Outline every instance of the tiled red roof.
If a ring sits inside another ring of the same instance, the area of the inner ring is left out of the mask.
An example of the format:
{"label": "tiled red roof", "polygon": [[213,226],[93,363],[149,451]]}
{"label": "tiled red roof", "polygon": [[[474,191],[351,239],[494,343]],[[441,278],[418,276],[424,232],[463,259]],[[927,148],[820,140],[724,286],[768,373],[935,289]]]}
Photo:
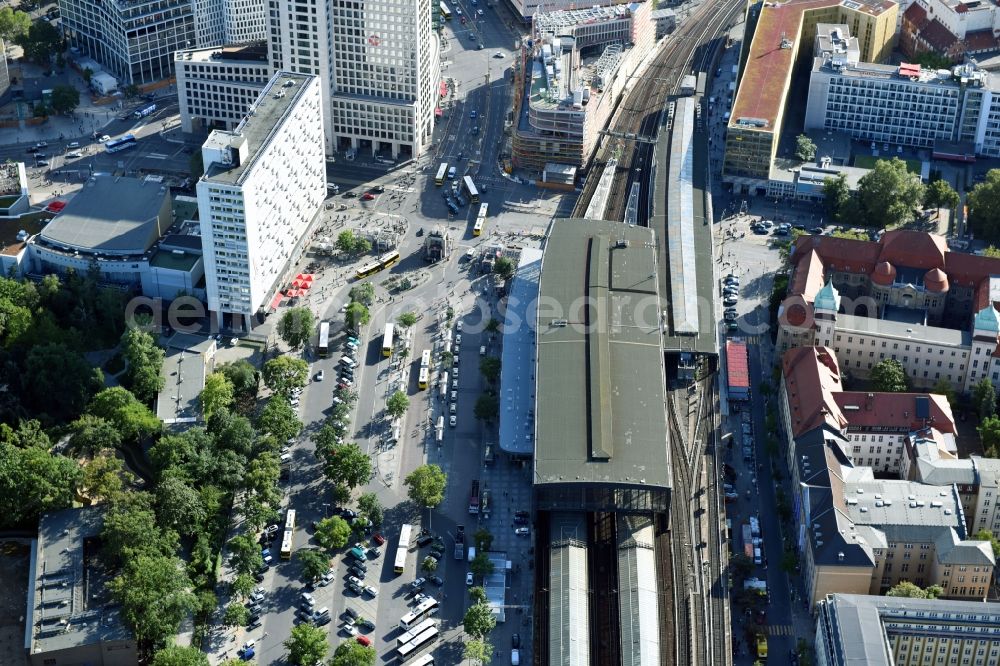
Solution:
{"label": "tiled red roof", "polygon": [[[977,287],[988,275],[1000,274],[1000,259],[990,257],[954,252],[948,252],[945,256],[945,264],[944,269],[952,286],[960,285],[966,287]],[[983,302],[979,309],[985,305]]]}
{"label": "tiled red roof", "polygon": [[904,266],[928,270],[945,265],[945,254],[947,250],[947,246],[943,237],[919,231],[901,229],[885,232],[879,243],[881,250],[879,254],[879,261],[887,261],[896,266]]}
{"label": "tiled red roof", "polygon": [[787,351],[782,358],[782,367],[792,435],[796,437],[827,422],[839,428],[846,426],[847,421],[833,398],[834,394],[842,390],[839,368],[832,350],[825,347],[799,347]]}
{"label": "tiled red roof", "polygon": [[[951,408],[945,396],[936,394],[864,392],[859,391],[833,393],[833,398],[851,426],[860,427],[888,427],[903,428],[916,431],[931,425],[944,433],[956,433],[956,427]],[[916,400],[919,396],[929,398],[929,419],[925,421],[916,417]]]}
{"label": "tiled red roof", "polygon": [[933,19],[920,29],[920,37],[936,50],[943,53],[948,51],[959,38],[948,30],[948,28],[935,19]]}
{"label": "tiled red roof", "polygon": [[999,41],[995,38],[991,29],[977,31],[967,32],[965,38],[966,50],[972,52],[981,52],[996,49]]}
{"label": "tiled red roof", "polygon": [[815,251],[811,250],[798,257],[797,265],[791,284],[791,293],[803,296],[805,300],[811,303],[815,295],[824,285],[823,261]]}
{"label": "tiled red roof", "polygon": [[796,242],[794,255],[807,253],[811,250],[815,250],[822,259],[825,266],[841,271],[871,273],[879,259],[880,247],[878,243],[868,241],[815,235],[805,235],[798,238]]}
{"label": "tiled red roof", "polygon": [[911,22],[918,27],[923,27],[923,23],[927,20],[927,12],[919,3],[913,2],[906,10],[903,14],[903,19]]}

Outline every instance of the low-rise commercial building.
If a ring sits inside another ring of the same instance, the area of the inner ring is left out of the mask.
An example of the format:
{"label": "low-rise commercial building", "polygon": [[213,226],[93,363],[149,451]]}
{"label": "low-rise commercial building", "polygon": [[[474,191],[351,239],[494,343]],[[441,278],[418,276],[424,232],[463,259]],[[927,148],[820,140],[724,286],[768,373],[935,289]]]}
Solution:
{"label": "low-rise commercial building", "polygon": [[933,53],[947,58],[959,64],[965,56],[998,51],[1000,44],[997,34],[1000,29],[1000,13],[994,3],[971,0],[911,0],[903,13],[899,34],[899,47],[905,56],[912,58],[924,53]]}
{"label": "low-rise commercial building", "polygon": [[32,666],[60,666],[66,664],[91,664],[95,666],[128,666],[138,663],[137,641],[123,624],[120,605],[113,600],[107,587],[108,577],[106,569],[99,560],[100,536],[103,525],[103,507],[92,506],[43,514],[39,522],[38,538],[33,541],[26,613],[26,652]]}
{"label": "low-rise commercial building", "polygon": [[534,19],[535,43],[524,72],[524,88],[513,136],[513,159],[516,166],[541,173],[548,162],[582,167],[588,162],[603,130],[630,77],[648,54],[655,37],[655,26],[650,18],[652,3],[644,2],[538,14]]}
{"label": "low-rise commercial building", "polygon": [[[526,23],[533,17],[538,15],[543,12],[551,12],[563,10],[573,10],[578,8],[580,3],[569,0],[507,0],[515,16],[519,17]],[[610,0],[605,4],[628,4],[634,0]]]}
{"label": "low-rise commercial building", "polygon": [[326,196],[326,187],[322,109],[319,78],[280,71],[274,75],[242,122],[232,131],[213,131],[201,149],[206,172],[197,185],[199,216],[204,253],[208,310],[216,318],[230,316],[233,329],[251,329],[253,317],[269,303],[304,249],[306,239]]}
{"label": "low-rise commercial building", "polygon": [[1000,604],[950,600],[946,602],[938,600],[847,594],[829,594],[817,605],[816,662],[819,666],[849,666],[856,663],[871,666],[923,666],[927,664],[961,664],[965,666],[986,666],[1000,662]]}
{"label": "low-rise commercial building", "polygon": [[251,44],[183,50],[174,54],[181,125],[184,132],[193,132],[205,129],[232,130],[241,122],[271,77],[271,70],[266,42],[256,42]]}

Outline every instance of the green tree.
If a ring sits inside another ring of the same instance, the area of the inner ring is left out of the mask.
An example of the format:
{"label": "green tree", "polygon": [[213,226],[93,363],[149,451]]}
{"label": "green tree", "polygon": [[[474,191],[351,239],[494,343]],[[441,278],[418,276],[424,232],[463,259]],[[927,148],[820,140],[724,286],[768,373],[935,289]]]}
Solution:
{"label": "green tree", "polygon": [[909,390],[909,380],[900,362],[893,359],[884,359],[876,364],[871,371],[871,380],[874,390],[881,392],[905,392]]}
{"label": "green tree", "polygon": [[375,301],[375,288],[369,281],[352,287],[349,293],[349,297],[352,302],[357,302],[369,308]]}
{"label": "green tree", "polygon": [[809,162],[815,159],[817,150],[815,143],[806,134],[799,134],[796,139],[796,150],[795,155],[797,159],[803,162]]}
{"label": "green tree", "polygon": [[191,535],[197,532],[207,517],[200,493],[194,488],[176,475],[167,475],[157,486],[155,491],[156,497],[157,513],[160,524],[183,535]]}
{"label": "green tree", "polygon": [[828,177],[824,179],[822,189],[824,197],[824,206],[831,222],[835,221],[840,223],[844,221],[842,213],[844,211],[851,196],[847,179],[845,174],[841,173],[834,177]]}
{"label": "green tree", "polygon": [[349,640],[341,643],[335,651],[333,656],[329,662],[329,666],[374,666],[377,658],[377,654],[374,647],[362,645],[353,640]]}
{"label": "green tree", "polygon": [[293,389],[305,387],[308,377],[309,367],[307,362],[302,359],[283,355],[265,362],[262,371],[262,377],[265,385],[275,393],[288,397]]}
{"label": "green tree", "polygon": [[402,417],[406,412],[409,406],[409,400],[405,393],[401,391],[395,391],[386,401],[386,411],[393,419]]}
{"label": "green tree", "polygon": [[372,246],[370,241],[360,236],[351,230],[345,230],[339,233],[335,244],[337,249],[345,254],[354,255],[358,255],[365,254],[371,251]]}
{"label": "green tree", "polygon": [[491,663],[494,652],[494,647],[491,643],[478,639],[473,639],[465,642],[463,652],[463,658],[472,661],[476,662],[481,666],[485,666]]}
{"label": "green tree", "polygon": [[474,408],[474,412],[477,419],[488,423],[496,420],[499,413],[499,402],[497,397],[491,393],[483,393],[477,399]]}
{"label": "green tree", "polygon": [[911,62],[922,65],[924,68],[933,70],[944,69],[952,69],[953,61],[948,57],[932,51],[925,51],[908,58]]}
{"label": "green tree", "polygon": [[966,200],[969,216],[969,223],[976,236],[992,242],[1000,241],[1000,169],[992,169],[987,172],[984,181],[975,185],[972,191],[968,193]]}
{"label": "green tree", "polygon": [[959,195],[946,180],[940,178],[931,182],[926,188],[923,202],[925,207],[930,208],[942,208],[953,209],[958,206],[960,199]]}
{"label": "green tree", "polygon": [[957,404],[957,397],[953,388],[950,382],[943,378],[937,381],[931,391],[931,393],[945,396],[952,408],[954,409]]}
{"label": "green tree", "polygon": [[322,660],[327,655],[328,647],[325,629],[307,623],[303,623],[294,627],[291,631],[290,637],[283,643],[288,652],[288,660],[293,664],[298,664],[306,666],[312,666]]}
{"label": "green tree", "polygon": [[226,606],[223,616],[223,624],[228,627],[245,626],[249,623],[249,619],[250,613],[245,604],[233,602]]}
{"label": "green tree", "polygon": [[23,11],[16,11],[10,7],[5,7],[0,10],[0,39],[10,42],[19,42],[26,37],[32,24],[32,20],[29,14]]}
{"label": "green tree", "polygon": [[408,489],[408,496],[418,506],[430,508],[438,506],[443,500],[445,490],[447,486],[447,476],[439,466],[434,464],[425,464],[417,468],[406,477],[405,484]]}
{"label": "green tree", "polygon": [[404,328],[409,328],[415,325],[418,320],[417,314],[413,312],[408,311],[400,314],[397,318],[397,323]]}
{"label": "green tree", "polygon": [[496,567],[485,552],[478,552],[473,560],[469,563],[469,569],[475,574],[481,576],[485,576],[493,573]]}
{"label": "green tree", "polygon": [[905,162],[895,157],[889,160],[877,160],[873,169],[859,180],[858,195],[863,215],[868,225],[875,226],[895,227],[912,220],[914,212],[920,205],[924,196],[924,187],[918,175],[909,172]]}
{"label": "green tree", "polygon": [[485,331],[490,333],[494,333],[498,332],[501,326],[501,322],[495,318],[491,318],[487,323],[484,329]]}
{"label": "green tree", "polygon": [[142,555],[126,562],[122,572],[107,584],[111,594],[122,607],[121,615],[126,625],[130,627],[138,641],[157,645],[176,633],[182,620],[196,607],[195,595],[190,591],[191,583],[180,559],[170,556],[150,556]]}
{"label": "green tree", "polygon": [[438,564],[437,560],[433,557],[427,556],[422,560],[421,564],[421,568],[425,573],[430,574],[434,573],[436,571]]}
{"label": "green tree", "polygon": [[345,520],[338,516],[321,519],[317,524],[314,536],[316,540],[320,545],[329,550],[337,550],[346,546],[349,541],[352,531],[350,526]]}
{"label": "green tree", "polygon": [[357,505],[360,514],[368,519],[373,525],[377,526],[381,525],[384,519],[384,515],[383,508],[376,494],[372,492],[368,492],[361,495],[358,499]]}
{"label": "green tree", "polygon": [[111,422],[121,434],[124,441],[135,442],[159,432],[161,425],[158,419],[145,405],[140,402],[126,389],[119,387],[110,387],[96,394],[88,407],[88,413]]}
{"label": "green tree", "polygon": [[886,596],[915,598],[924,599],[935,599],[943,593],[943,589],[937,585],[932,585],[926,588],[922,589],[910,581],[904,580],[891,588],[886,592]]}
{"label": "green tree", "polygon": [[251,574],[259,570],[263,565],[263,560],[260,548],[252,536],[247,534],[242,534],[231,538],[228,545],[230,558],[230,566],[239,574]]}
{"label": "green tree", "polygon": [[1000,417],[993,415],[989,415],[981,420],[977,430],[980,437],[985,455],[992,458],[996,458],[1000,457]]}
{"label": "green tree", "polygon": [[469,607],[465,614],[463,621],[463,625],[465,632],[475,639],[484,639],[496,627],[496,619],[491,609],[488,604],[478,603]]}
{"label": "green tree", "polygon": [[259,432],[272,435],[278,443],[282,443],[297,436],[303,427],[296,412],[283,395],[279,394],[272,397],[263,408],[257,420],[257,428]]}
{"label": "green tree", "polygon": [[128,84],[121,88],[121,91],[124,97],[129,100],[139,96],[142,91],[138,85],[134,84]]}
{"label": "green tree", "polygon": [[205,384],[199,397],[203,416],[206,421],[210,418],[213,413],[220,409],[227,409],[231,407],[234,401],[234,386],[227,376],[221,372],[214,372],[206,377]]}
{"label": "green tree", "polygon": [[79,485],[80,492],[87,497],[98,500],[109,500],[113,501],[118,498],[123,491],[123,477],[131,480],[132,475],[124,471],[124,465],[121,459],[112,454],[95,456],[84,465],[82,478]]}
{"label": "green tree", "polygon": [[485,528],[481,528],[474,533],[473,538],[477,545],[477,549],[482,552],[490,551],[494,536]]}
{"label": "green tree", "polygon": [[314,549],[304,549],[297,551],[296,556],[302,567],[304,579],[307,581],[313,581],[317,580],[327,573],[330,567],[329,557]]}
{"label": "green tree", "polygon": [[349,304],[345,312],[345,324],[349,330],[358,331],[364,326],[368,324],[371,316],[368,307],[360,302],[354,301]]}
{"label": "green tree", "polygon": [[125,380],[129,388],[138,400],[150,404],[163,387],[164,382],[163,371],[163,362],[164,354],[150,334],[139,328],[130,328],[122,337],[122,354],[128,362],[128,368],[125,372]]}
{"label": "green tree", "polygon": [[978,531],[974,536],[974,540],[986,541],[990,542],[992,548],[996,559],[1000,559],[1000,540],[994,535],[992,531],[985,529]]}
{"label": "green tree", "polygon": [[75,87],[66,85],[58,85],[53,87],[51,95],[50,102],[52,109],[59,114],[68,115],[72,113],[79,105],[80,101],[80,96],[79,92]]}
{"label": "green tree", "polygon": [[996,391],[991,381],[986,376],[973,387],[972,396],[973,405],[977,408],[980,418],[983,419],[996,414]]}
{"label": "green tree", "polygon": [[32,347],[26,356],[24,376],[31,379],[25,383],[23,395],[25,402],[39,413],[46,414],[61,422],[72,420],[82,412],[90,400],[103,386],[104,380],[101,371],[92,367],[80,354],[60,344],[49,343]]}
{"label": "green tree", "polygon": [[143,556],[150,557],[172,556],[178,551],[179,545],[178,535],[171,530],[162,530],[158,524],[154,508],[154,497],[149,493],[126,493],[110,506],[105,513],[101,537],[103,548],[103,560],[110,566],[115,567]]}
{"label": "green tree", "polygon": [[515,275],[516,267],[511,259],[507,257],[499,257],[494,264],[493,273],[502,281],[510,280]]}
{"label": "green tree", "polygon": [[499,358],[495,357],[483,357],[480,361],[480,371],[484,378],[490,383],[494,383],[499,379],[501,370],[501,362]]}
{"label": "green tree", "polygon": [[440,360],[443,367],[447,369],[453,365],[454,359],[454,354],[449,351],[443,351],[440,355]]}
{"label": "green tree", "polygon": [[0,526],[10,527],[33,523],[41,513],[62,509],[71,506],[74,494],[83,474],[76,462],[63,456],[50,453],[44,442],[40,445],[19,446],[16,437],[12,437],[10,428],[4,425],[0,427],[4,432],[0,444]]}
{"label": "green tree", "polygon": [[102,451],[119,448],[121,441],[121,437],[117,429],[109,422],[101,418],[89,414],[85,414],[71,424],[71,433],[70,446],[73,451],[87,455],[94,455]]}
{"label": "green tree", "polygon": [[32,23],[27,33],[19,39],[19,44],[23,47],[25,56],[29,59],[39,64],[46,65],[50,63],[52,57],[59,55],[62,47],[62,37],[58,30],[48,22],[38,21]]}
{"label": "green tree", "polygon": [[307,344],[311,337],[314,326],[314,318],[311,310],[306,307],[294,307],[285,311],[278,323],[277,332],[284,342],[295,350]]}
{"label": "green tree", "polygon": [[251,574],[243,573],[237,575],[232,582],[231,587],[233,594],[237,595],[242,599],[247,599],[256,586],[256,582]]}
{"label": "green tree", "polygon": [[152,666],[209,666],[209,661],[208,656],[196,647],[184,646],[171,646],[158,651],[154,656],[152,662]]}
{"label": "green tree", "polygon": [[[366,483],[372,478],[372,465],[371,458],[355,443],[329,444],[317,442],[317,452],[324,461],[324,473],[326,477],[335,483],[342,484],[351,490]],[[321,428],[320,434],[324,433]]]}
{"label": "green tree", "polygon": [[480,586],[469,587],[469,595],[472,604],[486,604],[488,599],[484,587]]}
{"label": "green tree", "polygon": [[240,360],[220,366],[218,372],[222,373],[230,382],[233,386],[235,405],[238,412],[245,415],[252,411],[255,405],[257,393],[259,388],[260,374],[248,361],[241,359]]}

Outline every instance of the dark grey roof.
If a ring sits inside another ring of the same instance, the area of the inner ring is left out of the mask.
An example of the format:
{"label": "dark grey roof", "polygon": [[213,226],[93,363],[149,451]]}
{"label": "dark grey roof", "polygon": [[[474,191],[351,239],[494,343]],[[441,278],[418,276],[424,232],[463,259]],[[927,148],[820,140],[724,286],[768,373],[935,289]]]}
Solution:
{"label": "dark grey roof", "polygon": [[816,646],[821,662],[834,666],[889,666],[896,663],[893,658],[893,644],[897,637],[932,636],[945,643],[952,641],[974,648],[985,648],[984,652],[990,654],[1000,642],[1000,604],[965,601],[924,599],[843,594],[831,594],[817,605],[817,624],[819,637]]}
{"label": "dark grey roof", "polygon": [[38,235],[47,242],[72,250],[113,254],[140,255],[150,248],[166,230],[170,223],[169,211],[164,211],[165,202],[169,199],[169,190],[159,182],[129,178],[118,178],[107,175],[95,175],[89,179],[83,187],[67,204],[63,210]]}
{"label": "dark grey roof", "polygon": [[[41,517],[31,580],[33,587],[29,597],[28,622],[31,654],[62,651],[113,641],[130,650],[133,663],[135,658],[135,642],[121,622],[119,607],[113,604],[104,587],[104,579],[99,570],[90,570],[84,557],[84,541],[99,535],[103,525],[103,508],[98,506],[64,510],[45,514]],[[122,658],[127,662],[128,651],[122,651]]]}
{"label": "dark grey roof", "polygon": [[167,234],[162,240],[161,245],[166,249],[179,248],[177,249],[195,250],[200,254],[202,250],[202,240],[200,236],[189,234]]}
{"label": "dark grey roof", "polygon": [[553,221],[542,264],[537,325],[537,383],[535,485],[597,483],[666,488],[671,484],[665,405],[665,379],[659,320],[660,302],[657,291],[657,262],[651,230],[602,220],[560,219]]}
{"label": "dark grey roof", "polygon": [[651,666],[660,664],[659,612],[658,605],[659,588],[657,577],[652,516],[616,514],[618,526],[618,574],[621,662],[623,666]]}

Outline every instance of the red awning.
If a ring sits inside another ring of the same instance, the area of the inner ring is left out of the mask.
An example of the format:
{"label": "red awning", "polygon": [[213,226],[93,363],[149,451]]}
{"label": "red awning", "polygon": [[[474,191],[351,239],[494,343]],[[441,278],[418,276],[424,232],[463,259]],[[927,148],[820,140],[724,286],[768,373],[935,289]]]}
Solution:
{"label": "red awning", "polygon": [[299,279],[309,283],[313,282],[314,278],[313,274],[300,274]]}
{"label": "red awning", "polygon": [[46,208],[49,212],[59,212],[63,210],[66,205],[66,202],[57,200],[50,203]]}
{"label": "red awning", "polygon": [[443,111],[440,107],[436,107],[434,112],[436,116],[440,117],[443,116]]}
{"label": "red awning", "polygon": [[270,307],[272,311],[276,310],[279,306],[284,297],[284,295],[279,291],[274,297],[270,303]]}
{"label": "red awning", "polygon": [[442,98],[447,97],[448,93],[448,87],[446,81],[441,81],[439,91],[440,89],[440,95]]}

